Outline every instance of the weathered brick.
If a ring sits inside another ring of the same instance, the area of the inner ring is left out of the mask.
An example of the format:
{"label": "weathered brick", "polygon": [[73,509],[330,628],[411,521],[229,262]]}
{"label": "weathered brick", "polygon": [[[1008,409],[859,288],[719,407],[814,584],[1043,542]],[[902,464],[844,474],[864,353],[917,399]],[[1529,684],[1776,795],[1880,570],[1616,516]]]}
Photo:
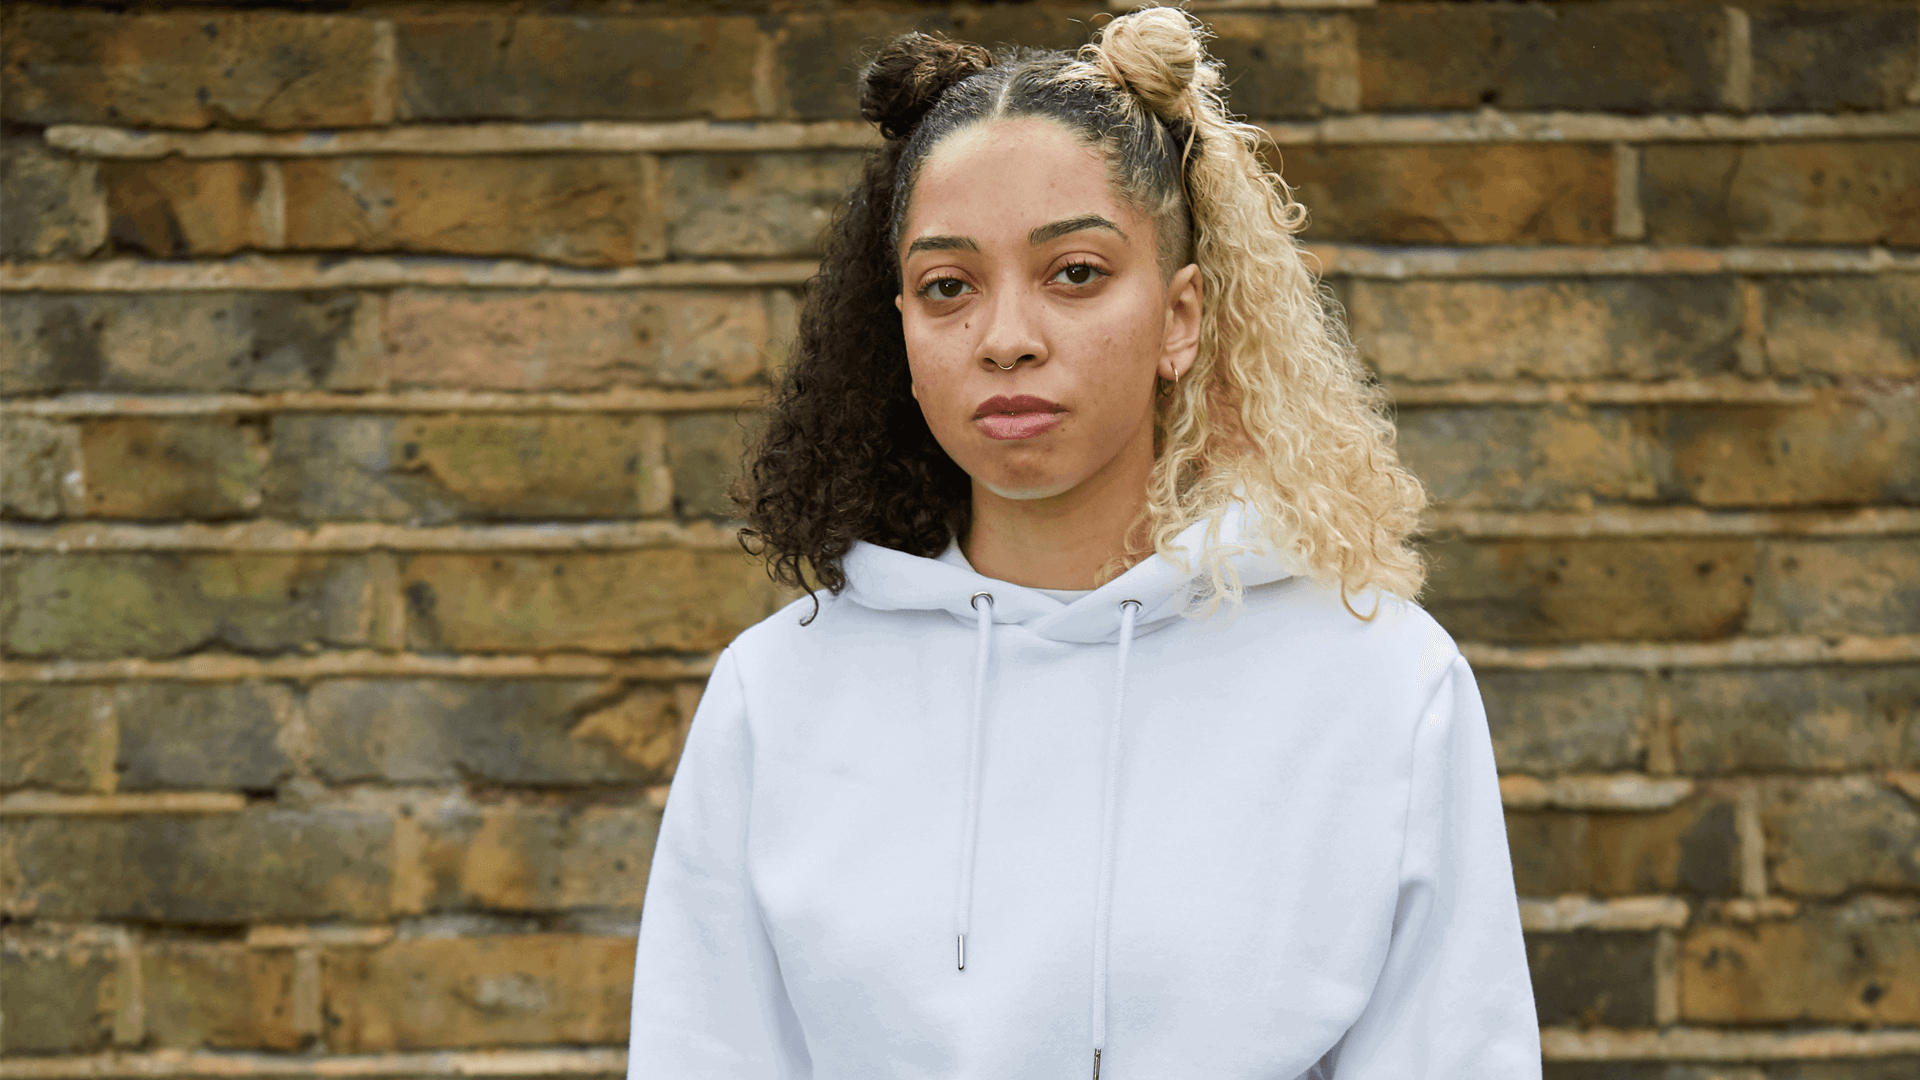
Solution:
{"label": "weathered brick", "polygon": [[1920,983],[1911,976],[1920,966],[1920,920],[1877,918],[1869,909],[1817,909],[1791,921],[1735,926],[1700,926],[1687,932],[1681,954],[1681,1012],[1685,1020],[1712,1023],[1762,1023],[1799,1022],[1910,1024],[1920,1020]]}
{"label": "weathered brick", "polygon": [[255,921],[376,920],[389,912],[393,860],[391,819],[385,814],[349,810],[309,811],[266,809],[224,814],[0,819],[0,909],[10,916],[60,920],[128,920],[188,924],[237,925]]}
{"label": "weathered brick", "polygon": [[364,560],[359,558],[268,554],[182,554],[102,553],[98,554],[22,554],[0,557],[0,641],[12,655],[80,659],[131,655],[168,656],[208,647],[260,652],[322,645],[367,646],[374,604]]}
{"label": "weathered brick", "polygon": [[347,679],[321,682],[308,695],[307,712],[315,740],[314,769],[333,782],[456,783],[466,780],[510,784],[570,785],[660,782],[668,777],[677,753],[681,721],[670,689],[590,681],[367,680]]}
{"label": "weathered brick", "polygon": [[1655,1022],[1655,935],[1651,933],[1577,933],[1527,934],[1526,945],[1537,1016],[1542,1025],[1644,1027]]}
{"label": "weathered brick", "polygon": [[421,815],[422,859],[428,877],[427,910],[556,911],[574,908],[639,909],[644,895],[649,862],[659,822],[659,812],[638,798],[621,804],[574,807],[496,805],[469,809],[439,809]]}
{"label": "weathered brick", "polygon": [[508,555],[420,554],[403,559],[402,570],[409,612],[407,635],[410,647],[431,650],[582,650],[599,652],[662,649],[693,651],[717,649],[776,608],[779,599],[763,571],[739,553],[721,550],[645,549],[626,552],[567,555]]}
{"label": "weathered brick", "polygon": [[286,194],[286,244],[291,248],[529,257],[581,265],[626,264],[660,257],[664,248],[658,169],[653,158],[639,155],[573,154],[550,156],[384,156],[361,158],[314,158],[284,162],[282,168]]}
{"label": "weathered brick", "polygon": [[436,290],[401,290],[389,299],[384,333],[394,385],[522,390],[581,390],[650,385],[713,387],[745,385],[761,377],[769,355],[775,308],[785,317],[784,294],[733,290],[561,291],[467,293]]}
{"label": "weathered brick", "polygon": [[1767,367],[1779,375],[1826,374],[1849,376],[1912,378],[1920,375],[1920,274],[1767,277],[1760,283],[1764,319]]}
{"label": "weathered brick", "polygon": [[1644,419],[1624,410],[1595,410],[1576,405],[1541,408],[1405,408],[1398,415],[1401,460],[1421,478],[1436,501],[1455,507],[1588,509],[1595,501],[1646,500],[1658,496],[1661,466],[1658,444]]}
{"label": "weathered brick", "polygon": [[1394,243],[1486,244],[1603,243],[1611,239],[1615,174],[1611,151],[1604,147],[1542,144],[1485,144],[1418,146],[1290,146],[1281,151],[1284,177],[1311,213],[1306,238],[1314,242],[1347,241]]}
{"label": "weathered brick", "polygon": [[70,424],[21,416],[0,416],[0,498],[0,517],[46,520],[77,514],[84,506],[79,484],[81,449],[79,429]]}
{"label": "weathered brick", "polygon": [[1215,37],[1208,50],[1224,64],[1230,85],[1229,101],[1234,112],[1260,118],[1300,117],[1355,110],[1360,100],[1360,69],[1356,30],[1349,14],[1332,12],[1290,12],[1265,15],[1217,15],[1208,20]]}
{"label": "weathered brick", "polygon": [[279,415],[272,419],[273,459],[265,483],[267,508],[277,516],[314,520],[365,519],[437,523],[457,520],[625,517],[640,513],[649,477],[640,464],[640,417],[608,414],[376,416],[330,415]]}
{"label": "weathered brick", "polygon": [[1844,503],[1911,503],[1920,501],[1920,393],[1908,390],[1853,400],[1829,400],[1810,406],[1733,406],[1667,409],[1665,426],[1675,482],[1687,498],[1708,506],[1783,506]]}
{"label": "weathered brick", "polygon": [[111,687],[54,685],[19,682],[0,684],[0,760],[0,788],[26,787],[67,791],[103,790],[112,788],[115,746]]}
{"label": "weathered brick", "polygon": [[692,413],[671,416],[667,422],[667,441],[676,512],[683,517],[737,517],[738,512],[727,493],[729,485],[740,473],[745,452],[748,417],[727,413],[706,414]]}
{"label": "weathered brick", "polygon": [[1920,36],[1920,10],[1906,4],[1815,3],[1798,0],[1794,4],[1763,8],[1750,12],[1754,107],[1764,110],[1892,109],[1907,104],[1907,93],[1920,75],[1914,43]]}
{"label": "weathered brick", "polygon": [[1862,776],[1808,781],[1774,788],[1761,811],[1771,878],[1786,893],[1835,897],[1856,888],[1910,890],[1920,887],[1920,810],[1899,794]]}
{"label": "weathered brick", "polygon": [[1651,144],[1642,149],[1642,197],[1648,240],[1660,243],[1718,244],[1741,243],[1853,243],[1920,244],[1920,139],[1896,141],[1794,141],[1742,144]]}
{"label": "weathered brick", "polygon": [[1674,1061],[1545,1061],[1543,1080],[1909,1080],[1920,1071],[1920,1057],[1906,1056],[1867,1058],[1834,1058],[1775,1061],[1750,1061],[1742,1063],[1693,1063]]}
{"label": "weathered brick", "polygon": [[629,1016],[634,944],[631,938],[572,934],[520,934],[472,938],[400,940],[376,949],[334,950],[324,955],[322,971],[323,1005],[330,1049],[352,1053],[453,1047],[546,1044],[610,1044],[625,1040]]}
{"label": "weathered brick", "polygon": [[265,167],[257,161],[211,161],[169,158],[155,161],[114,161],[100,165],[101,180],[106,189],[110,239],[119,248],[164,258],[182,258],[278,248],[280,242],[270,224],[274,196],[268,191]]}
{"label": "weathered brick", "polygon": [[188,940],[151,942],[142,949],[145,1025],[154,1042],[162,1046],[298,1050],[304,1040],[294,1017],[294,960],[291,951],[253,949],[240,942],[205,942]]}
{"label": "weathered brick", "polygon": [[675,257],[789,257],[819,255],[821,239],[836,207],[846,198],[862,157],[858,153],[824,151],[807,153],[676,155],[667,160],[668,219],[667,246]]}
{"label": "weathered brick", "polygon": [[1688,671],[1673,673],[1669,679],[1677,766],[1682,773],[1834,771],[1857,768],[1920,768],[1920,666],[1888,666]]}
{"label": "weathered brick", "polygon": [[1754,591],[1755,550],[1748,541],[1712,539],[1493,540],[1481,541],[1434,539],[1425,545],[1435,565],[1423,605],[1456,636],[1467,640],[1519,643],[1606,639],[1681,640],[1721,637],[1741,629]]}
{"label": "weathered brick", "polygon": [[172,391],[368,389],[378,384],[377,302],[365,296],[311,292],[70,294],[36,292],[0,294],[0,393],[38,393],[60,391]]}
{"label": "weathered brick", "polygon": [[1749,631],[1755,633],[1898,634],[1920,632],[1920,547],[1906,537],[1815,540],[1771,540],[1763,543],[1756,571]]}
{"label": "weathered brick", "polygon": [[399,115],[408,120],[512,119],[517,120],[655,120],[688,117],[734,120],[753,118],[762,111],[755,96],[756,68],[765,46],[754,18],[713,14],[685,17],[486,15],[464,14],[397,19],[395,30],[400,82]]}
{"label": "weathered brick", "polygon": [[0,88],[6,119],[36,124],[79,123],[186,128],[217,126],[284,128],[337,127],[384,123],[391,110],[376,61],[378,30],[372,20],[290,12],[144,12],[129,14],[15,5],[7,20]]}
{"label": "weathered brick", "polygon": [[281,741],[280,718],[289,710],[291,698],[285,687],[256,682],[219,684],[152,682],[101,688],[117,721],[119,790],[180,789],[235,789],[257,791],[273,789],[292,772],[292,763]]}
{"label": "weathered brick", "polygon": [[0,1014],[6,1018],[3,1048],[9,1055],[99,1051],[109,1047],[123,985],[116,951],[106,945],[30,938],[10,933],[0,939]]}
{"label": "weathered brick", "polygon": [[1370,110],[1462,110],[1489,105],[1518,110],[1564,108],[1635,112],[1708,110],[1717,107],[1728,58],[1726,19],[1717,8],[1636,4],[1550,5],[1471,5],[1421,3],[1387,5],[1355,12],[1360,54],[1361,106]]}
{"label": "weathered brick", "polygon": [[1528,896],[1549,896],[1576,893],[1623,895],[1676,891],[1712,895],[1729,895],[1736,886],[1735,862],[1737,845],[1732,804],[1715,796],[1698,796],[1669,810],[1651,813],[1544,811],[1508,812],[1507,825],[1518,893]]}
{"label": "weathered brick", "polygon": [[1609,671],[1542,672],[1491,669],[1477,674],[1501,771],[1535,775],[1636,770],[1645,767],[1651,716],[1645,677],[1633,673]]}
{"label": "weathered brick", "polygon": [[60,153],[31,138],[0,133],[0,204],[9,210],[0,216],[0,257],[12,259],[80,258],[95,252],[105,242],[107,216],[96,162]]}
{"label": "weathered brick", "polygon": [[81,426],[80,445],[86,512],[92,516],[115,518],[227,518],[251,513],[261,505],[261,487],[270,455],[262,423],[228,418],[202,419],[156,419],[125,417],[92,420]]}
{"label": "weathered brick", "polygon": [[1736,367],[1741,311],[1732,279],[1699,277],[1457,281],[1350,281],[1344,290],[1352,334],[1364,357],[1384,378],[1417,381],[1460,379],[1657,379],[1720,374]]}
{"label": "weathered brick", "polygon": [[1680,891],[1695,894],[1728,895],[1736,888],[1735,862],[1737,847],[1732,803],[1713,796],[1698,796],[1669,810],[1651,813],[1544,811],[1509,811],[1506,821],[1518,893],[1524,896],[1555,896],[1576,892],[1610,896]]}

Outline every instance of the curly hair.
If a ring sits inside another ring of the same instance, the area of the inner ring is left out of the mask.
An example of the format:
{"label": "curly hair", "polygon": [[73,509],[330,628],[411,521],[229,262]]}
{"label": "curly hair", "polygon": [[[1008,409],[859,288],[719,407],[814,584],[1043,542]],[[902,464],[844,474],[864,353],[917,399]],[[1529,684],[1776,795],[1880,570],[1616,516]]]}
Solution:
{"label": "curly hair", "polygon": [[[1208,523],[1200,561],[1205,610],[1239,595],[1229,558],[1257,546],[1289,554],[1313,580],[1348,594],[1373,589],[1411,599],[1424,581],[1424,565],[1408,540],[1427,501],[1420,483],[1398,463],[1384,392],[1368,376],[1295,238],[1307,213],[1260,155],[1261,130],[1229,116],[1219,65],[1205,54],[1203,27],[1177,8],[1148,7],[1115,19],[1078,54],[1020,49],[995,57],[979,47],[915,33],[893,40],[862,78],[862,114],[886,136],[834,222],[819,275],[809,284],[792,356],[735,495],[748,522],[741,538],[783,584],[838,593],[846,583],[841,559],[860,540],[931,558],[968,530],[971,481],[935,441],[913,396],[896,295],[899,289],[897,240],[922,162],[933,147],[960,130],[993,120],[1032,117],[1053,120],[1106,156],[1115,190],[1153,220],[1165,274],[1192,259],[1200,268],[1204,299],[1199,354],[1191,370],[1156,401],[1157,455],[1138,532],[1152,549],[1172,556],[1176,536],[1196,523]],[[1219,527],[1235,502],[1247,504],[1255,531],[1231,546],[1221,541]]]}

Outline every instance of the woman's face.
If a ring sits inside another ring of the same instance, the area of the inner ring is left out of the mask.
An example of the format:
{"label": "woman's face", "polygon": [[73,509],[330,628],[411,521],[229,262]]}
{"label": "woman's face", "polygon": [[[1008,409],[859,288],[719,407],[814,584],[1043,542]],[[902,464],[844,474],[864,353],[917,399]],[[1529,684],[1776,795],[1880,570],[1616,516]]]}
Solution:
{"label": "woman's face", "polygon": [[898,298],[916,399],[936,440],[978,485],[1001,497],[1044,500],[1102,480],[1143,488],[1153,461],[1154,379],[1184,375],[1197,353],[1200,303],[1197,267],[1184,267],[1168,282],[1161,277],[1153,223],[1113,191],[1104,159],[1052,121],[1023,119],[990,123],[956,133],[930,152],[915,187],[901,239],[902,293]]}

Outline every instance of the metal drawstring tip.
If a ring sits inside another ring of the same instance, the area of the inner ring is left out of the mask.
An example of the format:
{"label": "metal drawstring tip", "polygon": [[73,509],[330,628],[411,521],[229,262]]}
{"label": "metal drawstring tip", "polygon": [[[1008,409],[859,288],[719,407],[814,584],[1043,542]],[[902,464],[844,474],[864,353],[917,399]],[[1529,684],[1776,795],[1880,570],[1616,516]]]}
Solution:
{"label": "metal drawstring tip", "polygon": [[965,934],[957,935],[957,966],[958,970],[964,971],[965,965]]}
{"label": "metal drawstring tip", "polygon": [[1093,1068],[1092,1076],[1093,1080],[1099,1080],[1101,1055],[1101,1050],[1097,1047],[1094,1051]]}

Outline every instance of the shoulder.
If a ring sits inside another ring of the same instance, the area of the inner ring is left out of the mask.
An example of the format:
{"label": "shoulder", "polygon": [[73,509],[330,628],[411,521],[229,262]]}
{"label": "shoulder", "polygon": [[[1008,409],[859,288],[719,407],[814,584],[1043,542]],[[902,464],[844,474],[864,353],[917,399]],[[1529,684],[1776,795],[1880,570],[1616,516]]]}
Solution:
{"label": "shoulder", "polygon": [[1249,631],[1272,636],[1274,648],[1305,649],[1321,661],[1349,671],[1365,671],[1369,679],[1394,683],[1402,693],[1424,698],[1433,696],[1462,656],[1454,638],[1416,601],[1374,591],[1342,596],[1341,589],[1302,578],[1247,589],[1242,600]]}

